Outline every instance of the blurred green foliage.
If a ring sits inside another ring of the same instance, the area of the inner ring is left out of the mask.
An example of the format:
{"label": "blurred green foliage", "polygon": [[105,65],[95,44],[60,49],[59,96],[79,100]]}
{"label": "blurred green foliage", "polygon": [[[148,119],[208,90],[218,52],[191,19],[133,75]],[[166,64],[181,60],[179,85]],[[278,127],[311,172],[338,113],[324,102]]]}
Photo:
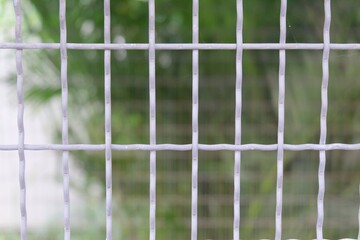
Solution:
{"label": "blurred green foliage", "polygon": [[[130,51],[120,50],[112,52],[112,142],[116,144],[149,143],[148,110],[148,51]],[[70,138],[70,143],[104,143],[104,119],[103,52],[94,50],[68,50],[68,62]],[[235,79],[235,51],[200,51],[200,89],[199,138],[201,143],[234,143]],[[243,64],[243,82],[242,143],[277,143],[278,51],[250,51],[244,51]],[[287,51],[286,82],[285,143],[318,143],[319,135],[321,72],[321,51],[292,51]],[[156,51],[157,95],[157,143],[191,143],[191,51]],[[148,233],[148,154],[135,152],[113,152],[113,168],[114,208],[121,212],[113,216],[119,224],[114,225],[116,239],[145,239]],[[199,239],[230,239],[232,235],[233,154],[229,152],[200,152],[199,175]],[[269,238],[274,234],[276,163],[276,153],[243,152],[242,159],[241,239]],[[190,235],[191,153],[160,152],[158,156],[157,203],[157,239],[188,239]],[[284,162],[284,238],[290,237],[308,239],[315,237],[318,156],[316,152],[286,152]],[[330,66],[328,128],[327,142],[356,143],[359,138],[359,89],[357,60],[359,52],[331,51]],[[327,184],[325,231],[325,237],[333,239],[357,234],[356,218],[359,163],[357,153],[337,151],[327,154]],[[111,34],[114,43],[148,43],[148,15],[147,0],[111,1]],[[236,1],[200,0],[200,43],[234,43],[236,35]],[[67,1],[67,30],[68,42],[81,43],[103,43],[103,2],[98,0]],[[191,43],[192,1],[187,1],[156,0],[156,43]],[[323,1],[300,0],[288,2],[287,31],[287,42],[322,42],[323,13]],[[244,0],[244,42],[279,42],[279,1]],[[59,77],[60,59],[58,51],[42,51],[38,60],[28,62],[38,80],[29,80],[26,87],[28,98],[44,104],[61,95]],[[359,42],[360,33],[357,29],[360,20],[359,1],[333,1],[331,35],[332,42]],[[43,42],[59,42],[58,1],[37,0],[31,2],[36,10],[38,22],[27,21],[30,36],[40,36]],[[104,185],[104,152],[91,153],[81,152],[74,155],[90,183],[94,180]],[[48,78],[49,64],[57,77]]]}

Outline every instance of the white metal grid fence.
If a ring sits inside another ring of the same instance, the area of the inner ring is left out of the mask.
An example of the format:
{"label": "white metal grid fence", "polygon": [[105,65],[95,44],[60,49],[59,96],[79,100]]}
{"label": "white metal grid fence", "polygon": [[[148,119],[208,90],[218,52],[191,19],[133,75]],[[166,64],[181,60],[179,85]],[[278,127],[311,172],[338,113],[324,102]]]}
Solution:
{"label": "white metal grid fence", "polygon": [[[360,43],[330,43],[331,0],[324,0],[324,8],[325,16],[323,30],[323,43],[286,43],[286,22],[287,0],[281,0],[280,19],[280,30],[279,43],[243,43],[243,0],[237,0],[237,14],[236,43],[231,44],[213,43],[199,43],[199,0],[193,0],[192,23],[192,43],[157,44],[155,40],[155,0],[148,0],[149,22],[149,36],[148,43],[135,44],[131,43],[112,43],[110,35],[110,0],[104,0],[104,44],[91,43],[87,44],[67,42],[66,24],[66,0],[60,0],[59,16],[60,20],[60,43],[23,43],[21,31],[22,27],[22,8],[20,0],[14,0],[14,8],[16,16],[15,43],[0,43],[0,49],[16,49],[17,88],[18,108],[18,145],[0,145],[0,151],[18,151],[19,159],[20,204],[21,222],[21,240],[27,240],[27,213],[26,209],[25,150],[33,151],[40,150],[53,150],[62,152],[64,209],[64,240],[71,240],[69,181],[69,151],[105,151],[106,167],[106,240],[112,240],[112,151],[150,151],[150,217],[149,221],[150,231],[150,240],[156,240],[156,152],[165,150],[176,151],[192,151],[192,186],[191,209],[191,240],[197,240],[198,198],[198,151],[216,151],[225,150],[234,151],[234,199],[233,240],[240,240],[240,198],[241,151],[277,151],[277,182],[276,186],[275,239],[282,240],[282,227],[283,157],[284,151],[301,151],[310,150],[319,151],[318,187],[316,239],[323,239],[325,176],[326,152],[333,150],[360,150],[360,144],[326,143],[328,98],[329,66],[329,58],[330,50],[360,50]],[[61,54],[62,132],[62,144],[33,145],[24,143],[24,119],[23,74],[23,49],[59,49]],[[112,143],[111,132],[111,50],[149,50],[149,82],[150,144],[132,144],[128,145]],[[97,49],[104,50],[105,122],[105,144],[68,144],[68,116],[67,61],[67,49],[80,49],[84,50]],[[199,50],[236,50],[236,96],[235,123],[235,144],[201,144],[198,140],[198,119],[199,107],[198,103],[199,87]],[[241,140],[242,86],[243,75],[242,71],[243,59],[243,50],[261,50],[270,49],[279,51],[278,96],[278,139],[276,144],[242,144]],[[323,50],[322,67],[322,77],[320,128],[320,137],[319,144],[284,144],[285,79],[286,59],[286,50]],[[192,50],[192,144],[156,144],[156,97],[155,56],[156,50]],[[360,223],[360,210],[358,217]],[[360,240],[360,229],[358,237]]]}

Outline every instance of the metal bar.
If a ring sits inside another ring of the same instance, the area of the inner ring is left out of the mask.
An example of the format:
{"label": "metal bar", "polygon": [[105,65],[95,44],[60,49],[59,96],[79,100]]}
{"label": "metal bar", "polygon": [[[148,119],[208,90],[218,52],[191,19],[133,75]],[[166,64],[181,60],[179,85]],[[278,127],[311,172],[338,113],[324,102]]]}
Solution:
{"label": "metal bar", "polygon": [[[17,88],[18,110],[17,116],[18,134],[18,143],[17,147],[19,159],[19,174],[20,196],[20,207],[21,221],[20,232],[21,240],[27,240],[27,220],[26,197],[26,190],[25,167],[25,163],[24,140],[24,109],[23,86],[23,53],[21,49],[16,50],[16,58],[17,80]],[[14,0],[14,7],[16,18],[15,35],[17,45],[22,42],[22,13],[21,0]]]}
{"label": "metal bar", "polygon": [[[61,144],[48,144],[44,145],[38,144],[24,144],[24,150],[31,151],[105,151],[105,144],[69,144],[65,145]],[[114,151],[192,151],[192,144],[158,144],[154,145],[142,144],[127,144],[123,145],[117,144],[112,144],[110,148]],[[277,144],[254,144],[254,143],[238,145],[226,144],[202,144],[198,143],[198,150],[205,151],[277,151]],[[284,144],[283,147],[285,151],[332,151],[336,150],[353,151],[360,151],[360,144],[329,143],[330,144]],[[0,151],[18,151],[19,146],[14,144],[15,145],[0,145]]]}
{"label": "metal bar", "polygon": [[[236,35],[237,48],[236,51],[236,79],[235,102],[235,145],[237,146],[241,145],[241,141],[242,131],[241,127],[242,123],[242,88],[243,70],[242,66],[243,62],[243,0],[237,0],[236,3],[237,16]],[[234,210],[233,233],[233,240],[240,240],[240,211],[241,213],[240,204],[240,198],[241,176],[241,151],[235,151],[234,156]]]}
{"label": "metal bar", "polygon": [[[104,80],[105,102],[105,146],[106,182],[106,240],[112,240],[112,157],[111,118],[111,50],[104,50]],[[105,44],[110,44],[111,40],[111,33],[110,10],[110,0],[104,0],[104,40]]]}
{"label": "metal bar", "polygon": [[[325,14],[323,34],[324,47],[323,51],[322,64],[322,73],[321,102],[320,130],[320,137],[319,144],[326,144],[327,126],[327,120],[328,98],[329,67],[330,41],[330,34],[331,12],[331,4],[330,0],[324,0],[324,8]],[[324,205],[325,181],[326,152],[325,151],[319,151],[319,164],[318,177],[319,187],[317,203],[318,210],[317,211],[318,217],[317,215],[316,234],[317,240],[322,240],[323,238]]]}
{"label": "metal bar", "polygon": [[[197,240],[198,228],[197,230],[198,210],[198,147],[198,117],[199,105],[198,100],[199,88],[199,50],[195,49],[192,52],[192,184],[191,207],[191,240]],[[198,18],[199,10],[199,5],[198,0],[193,0],[192,19],[192,44],[198,44],[199,40],[199,16]]]}
{"label": "metal bar", "polygon": [[[275,218],[276,222],[275,231],[275,240],[281,240],[282,232],[282,217],[283,177],[283,165],[284,143],[284,137],[285,99],[285,79],[286,57],[286,53],[284,48],[279,51],[279,77],[278,116],[278,137],[277,160],[277,172],[276,195],[276,214]],[[286,42],[286,18],[287,4],[287,0],[281,0],[280,13],[280,43],[283,44]]]}
{"label": "metal bar", "polygon": [[[149,18],[149,104],[150,112],[149,110],[150,132],[150,146],[156,145],[156,76],[155,47],[155,0],[149,0],[148,4]],[[151,150],[150,153],[150,214],[149,221],[150,233],[149,240],[156,240],[156,150]]]}
{"label": "metal bar", "polygon": [[[67,146],[68,142],[68,94],[67,71],[67,64],[68,66],[67,57],[67,50],[66,46],[67,38],[66,15],[66,0],[60,0],[59,3],[60,36],[60,44],[61,66],[61,88],[62,110],[62,144]],[[70,206],[69,183],[69,151],[63,151],[62,155],[63,177],[63,188],[64,210],[64,240],[70,240],[71,236],[70,215]]]}
{"label": "metal bar", "polygon": [[[156,50],[237,50],[237,43],[158,43],[154,45]],[[243,43],[243,50],[283,50],[281,49],[290,50],[323,50],[325,44],[321,43]],[[67,43],[66,45],[67,49],[78,50],[149,50],[149,44],[145,43],[125,43],[121,44],[117,43],[111,43],[107,44],[103,43]],[[29,50],[34,49],[60,49],[60,43],[12,43],[6,42],[4,43],[0,43],[0,49],[25,49]],[[360,50],[360,43],[330,43],[329,46],[331,50]]]}

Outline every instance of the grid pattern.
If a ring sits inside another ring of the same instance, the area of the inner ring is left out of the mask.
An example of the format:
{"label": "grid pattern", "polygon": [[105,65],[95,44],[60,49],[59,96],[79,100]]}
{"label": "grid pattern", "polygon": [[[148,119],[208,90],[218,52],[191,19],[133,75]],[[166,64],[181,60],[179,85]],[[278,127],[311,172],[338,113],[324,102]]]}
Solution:
{"label": "grid pattern", "polygon": [[[18,106],[18,145],[0,145],[0,151],[18,151],[19,159],[19,166],[21,229],[21,240],[27,240],[25,161],[25,150],[49,150],[62,151],[64,210],[64,239],[71,240],[69,180],[69,151],[105,151],[106,167],[106,240],[112,240],[112,151],[150,151],[150,217],[149,221],[150,233],[150,240],[156,240],[156,152],[168,150],[175,151],[192,151],[192,186],[191,209],[191,240],[197,240],[198,198],[198,151],[215,151],[226,150],[234,152],[234,206],[233,239],[240,240],[240,198],[241,151],[277,151],[277,170],[275,226],[275,240],[282,240],[283,151],[301,151],[310,150],[319,151],[319,166],[318,179],[319,185],[317,206],[318,206],[316,230],[317,239],[323,239],[324,203],[326,152],[333,150],[360,150],[360,144],[326,143],[327,123],[329,67],[329,58],[330,50],[360,50],[360,44],[339,44],[330,42],[331,0],[324,0],[325,17],[323,31],[323,43],[300,43],[292,44],[286,43],[286,20],[287,0],[281,0],[280,19],[280,30],[279,43],[243,43],[243,0],[237,0],[237,14],[236,43],[232,44],[213,43],[209,44],[199,43],[199,0],[193,0],[192,24],[192,43],[164,44],[157,44],[155,40],[155,0],[148,0],[149,20],[149,36],[148,43],[140,44],[119,44],[111,43],[110,28],[110,0],[104,0],[104,44],[94,44],[68,43],[66,32],[66,0],[59,0],[60,6],[59,16],[60,20],[60,43],[39,43],[31,44],[22,42],[21,31],[22,12],[20,0],[14,0],[14,7],[16,18],[15,43],[0,43],[0,49],[16,49],[17,88]],[[62,129],[62,144],[33,145],[24,143],[24,114],[22,53],[24,49],[59,49],[61,54]],[[128,145],[112,143],[111,132],[111,51],[120,49],[135,50],[149,50],[150,144],[134,144]],[[68,120],[67,49],[97,49],[104,50],[105,130],[105,144],[68,144]],[[236,50],[236,83],[235,140],[234,144],[202,144],[198,142],[199,84],[199,50]],[[263,50],[268,49],[279,50],[278,109],[278,139],[276,144],[242,144],[241,140],[242,100],[242,60],[243,50]],[[284,144],[285,79],[286,59],[286,50],[292,49],[323,50],[322,65],[322,74],[320,132],[319,144]],[[192,144],[156,144],[156,97],[155,56],[156,50],[192,50]],[[358,238],[360,240],[360,229]]]}

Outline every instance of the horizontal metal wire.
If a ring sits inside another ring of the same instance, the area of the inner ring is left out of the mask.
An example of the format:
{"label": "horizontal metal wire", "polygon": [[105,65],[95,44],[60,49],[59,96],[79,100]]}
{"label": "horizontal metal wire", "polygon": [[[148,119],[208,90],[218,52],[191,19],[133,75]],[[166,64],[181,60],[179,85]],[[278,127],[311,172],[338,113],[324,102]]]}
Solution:
{"label": "horizontal metal wire", "polygon": [[[160,50],[236,50],[238,44],[234,43],[155,43],[155,49]],[[323,50],[325,44],[321,43],[243,43],[241,47],[245,50],[279,50],[283,49],[288,50]],[[67,43],[65,48],[76,50],[149,50],[149,43],[126,43],[122,44],[114,43],[107,44],[103,43]],[[60,49],[60,43],[18,43],[7,42],[3,43],[0,43],[0,49]],[[335,50],[360,50],[360,43],[330,43],[330,49]]]}
{"label": "horizontal metal wire", "polygon": [[[192,144],[158,144],[154,145],[144,144],[126,144],[122,145],[118,144],[112,144],[111,149],[115,151],[188,151],[192,151]],[[60,144],[25,144],[23,149],[33,151],[44,151],[48,150],[61,151],[105,151],[105,144],[66,144],[68,145]],[[198,149],[202,151],[276,151],[278,146],[277,144],[244,144],[240,145],[226,144],[199,144]],[[360,150],[360,143],[353,144],[335,143],[331,143],[329,144],[284,144],[284,150],[291,151],[325,151],[340,150],[353,151]],[[18,151],[18,145],[10,144],[8,145],[0,145],[0,151]]]}

